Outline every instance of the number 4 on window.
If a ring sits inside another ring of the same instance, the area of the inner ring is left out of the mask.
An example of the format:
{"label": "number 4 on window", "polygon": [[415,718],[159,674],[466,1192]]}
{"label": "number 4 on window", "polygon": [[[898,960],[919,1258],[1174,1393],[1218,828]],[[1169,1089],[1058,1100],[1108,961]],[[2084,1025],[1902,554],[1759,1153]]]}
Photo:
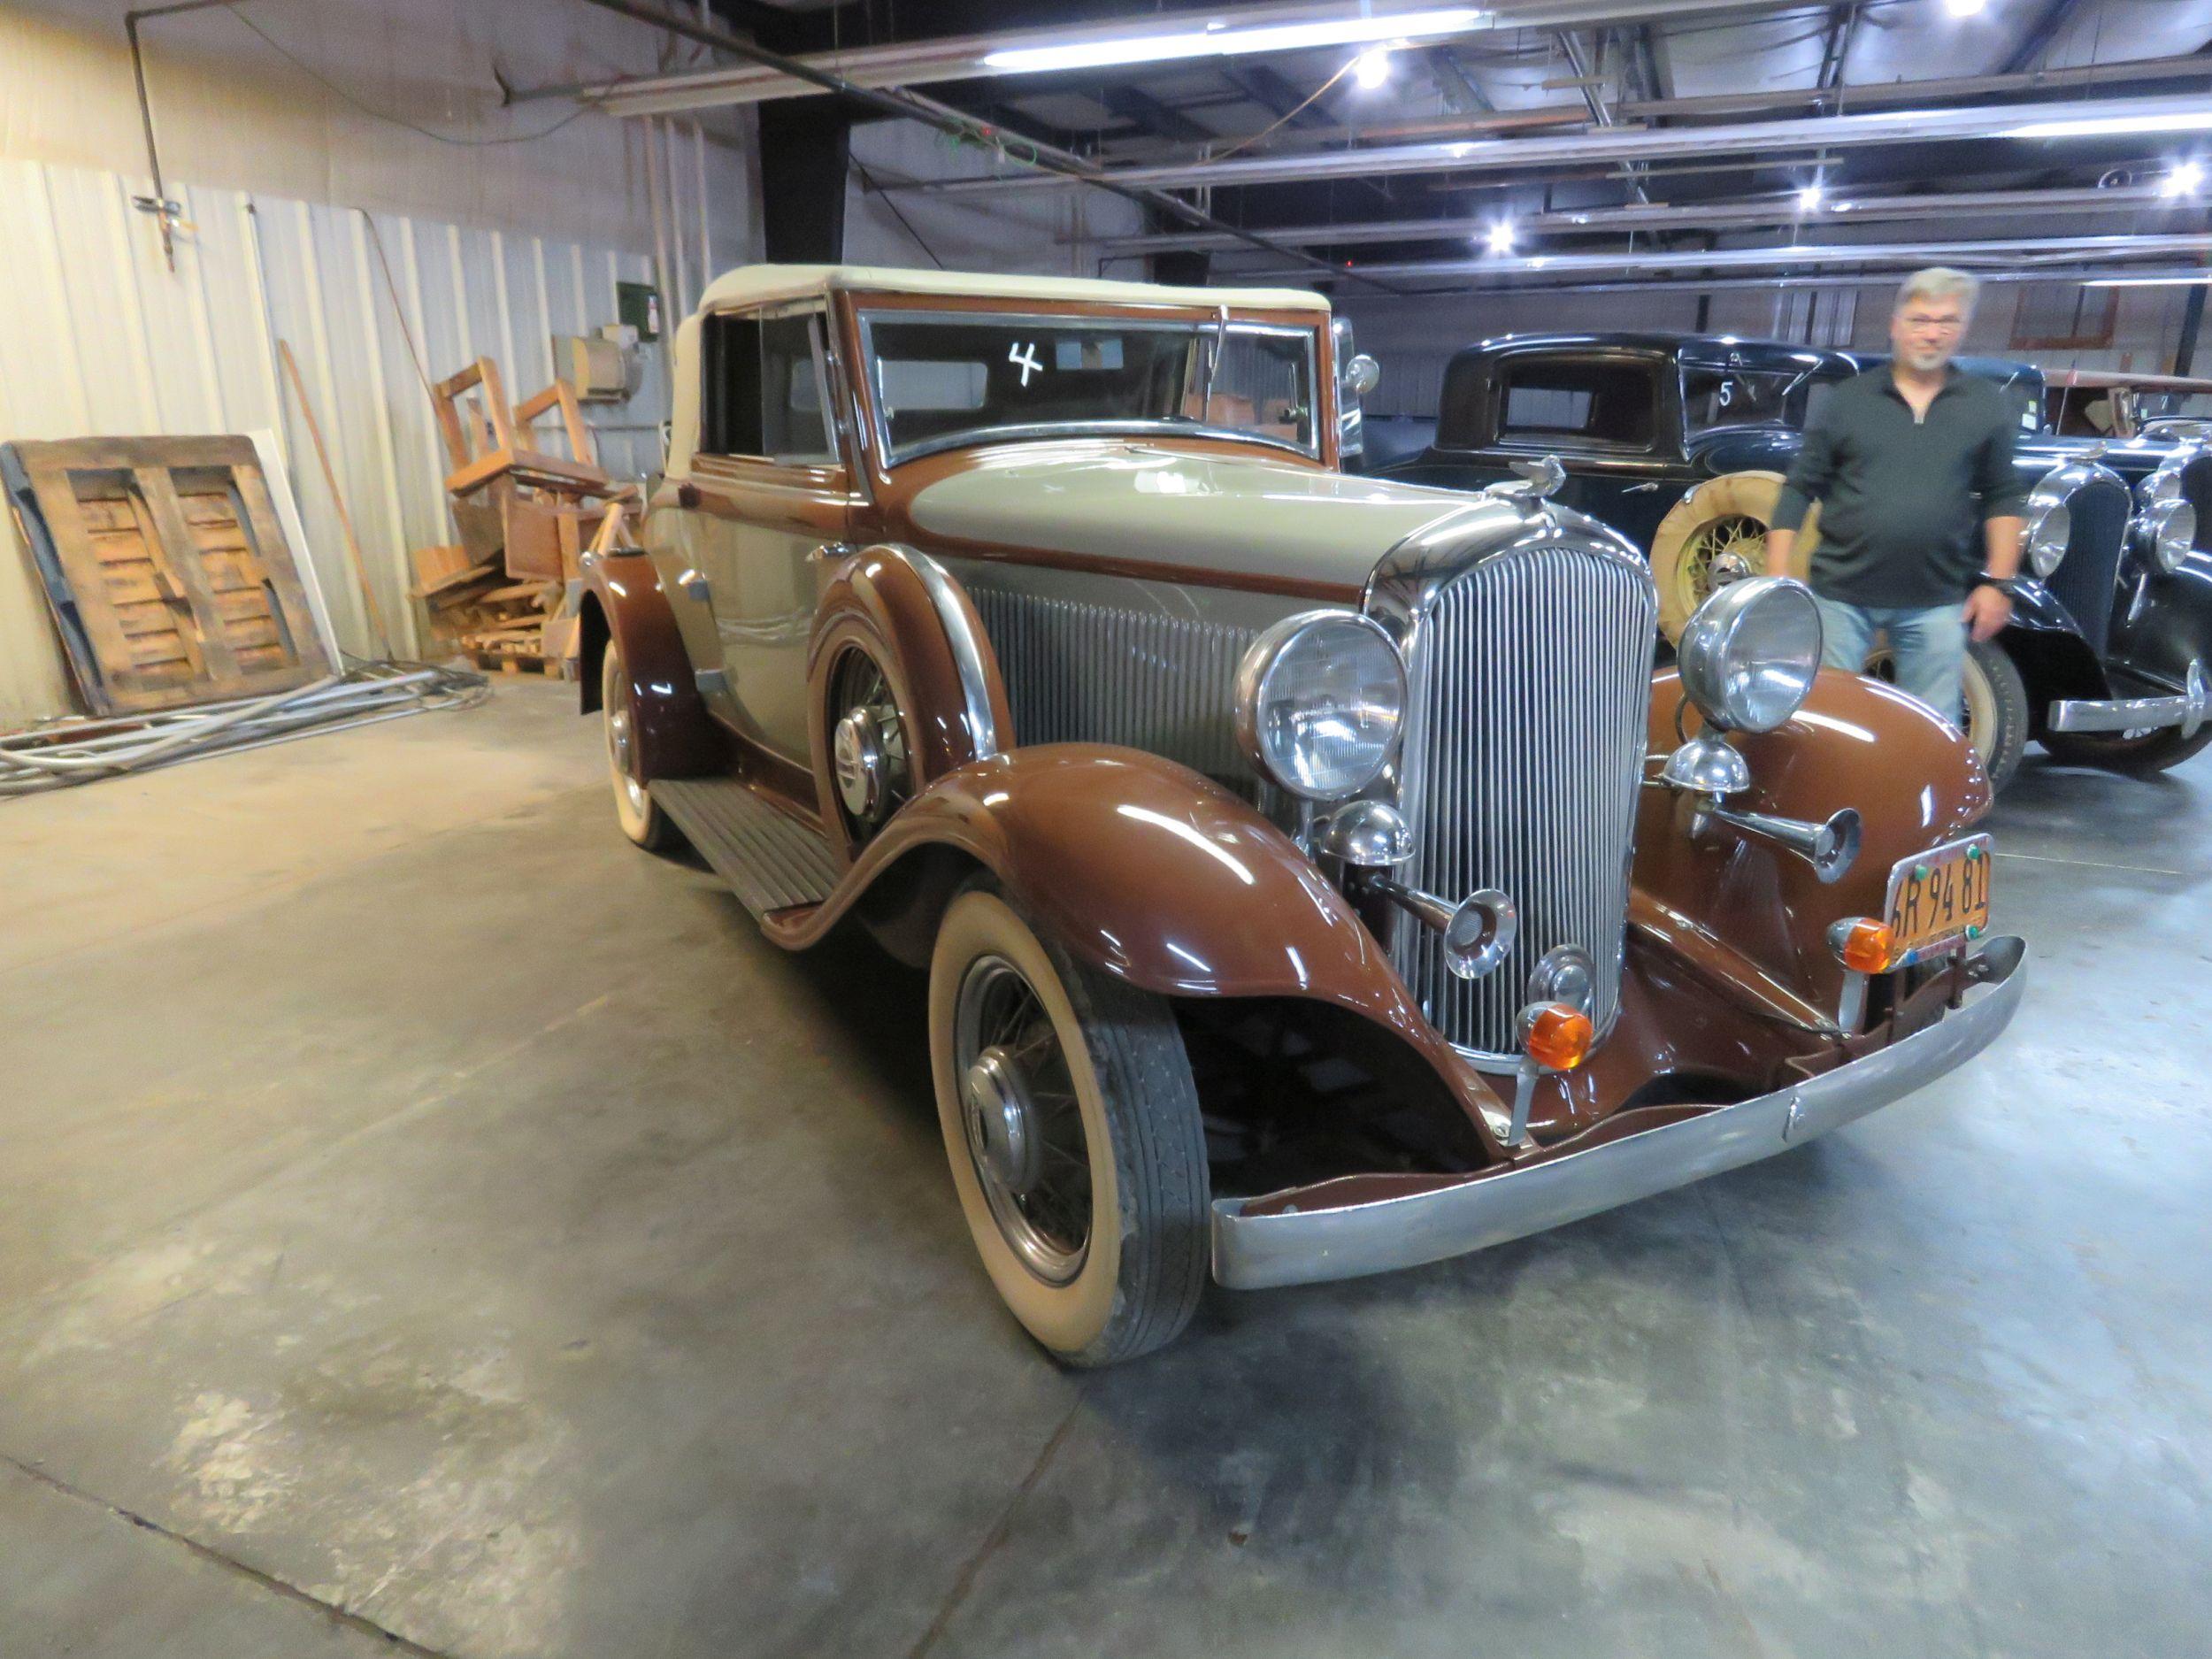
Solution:
{"label": "number 4 on window", "polygon": [[1025,388],[1032,373],[1041,373],[1043,365],[1036,357],[1033,343],[1018,343],[1010,347],[1008,361],[1021,370],[1021,386]]}

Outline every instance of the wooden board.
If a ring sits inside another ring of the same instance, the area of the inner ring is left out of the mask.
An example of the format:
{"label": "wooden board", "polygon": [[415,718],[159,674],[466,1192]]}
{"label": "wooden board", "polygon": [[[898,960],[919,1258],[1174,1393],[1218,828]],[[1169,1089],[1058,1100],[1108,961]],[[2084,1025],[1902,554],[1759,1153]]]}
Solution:
{"label": "wooden board", "polygon": [[37,520],[41,573],[87,709],[94,714],[140,712],[297,688],[333,671],[251,442],[244,437],[87,439],[11,445],[9,475],[25,485],[9,493],[19,516]]}

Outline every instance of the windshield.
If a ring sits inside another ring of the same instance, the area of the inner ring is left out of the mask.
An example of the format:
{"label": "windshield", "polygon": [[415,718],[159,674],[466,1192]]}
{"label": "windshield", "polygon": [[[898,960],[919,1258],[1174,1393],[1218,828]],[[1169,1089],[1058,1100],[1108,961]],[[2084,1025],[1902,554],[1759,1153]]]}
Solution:
{"label": "windshield", "polygon": [[1313,419],[1317,332],[1311,328],[1230,321],[1225,331],[1214,320],[1171,322],[1034,315],[1018,317],[941,312],[863,313],[862,323],[869,379],[887,462],[894,465],[931,450],[994,436],[1063,436],[1079,432],[1145,430],[1255,439],[1318,456]]}
{"label": "windshield", "polygon": [[1815,380],[1810,371],[1796,369],[1758,369],[1686,366],[1682,373],[1686,430],[1693,433],[1723,426],[1773,426],[1801,430],[1836,382],[1835,377]]}

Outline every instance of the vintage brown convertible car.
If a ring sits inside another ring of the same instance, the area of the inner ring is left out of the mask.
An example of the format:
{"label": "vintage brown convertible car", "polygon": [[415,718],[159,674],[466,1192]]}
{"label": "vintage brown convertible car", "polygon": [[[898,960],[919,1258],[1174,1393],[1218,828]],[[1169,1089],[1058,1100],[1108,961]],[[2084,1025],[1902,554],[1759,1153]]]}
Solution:
{"label": "vintage brown convertible car", "polygon": [[618,818],[646,846],[680,830],[784,948],[803,949],[849,919],[927,971],[936,1100],[955,1185],[987,1272],[1017,1317],[1050,1352],[1078,1364],[1124,1359],[1169,1340],[1190,1317],[1208,1274],[1233,1287],[1337,1279],[1433,1261],[1547,1228],[1787,1148],[1893,1100],[1967,1060],[2007,1024],[2024,986],[2021,941],[1988,935],[1987,781],[1970,749],[1919,704],[1853,675],[1817,672],[1818,618],[1797,583],[1747,580],[1714,596],[1684,635],[1678,671],[1652,672],[1656,596],[1643,560],[1615,533],[1552,502],[1553,465],[1471,496],[1347,476],[1338,470],[1340,373],[1326,303],[1310,295],[852,268],[749,267],[718,280],[677,335],[672,452],[634,549],[609,542],[588,567],[586,710],[603,710]]}

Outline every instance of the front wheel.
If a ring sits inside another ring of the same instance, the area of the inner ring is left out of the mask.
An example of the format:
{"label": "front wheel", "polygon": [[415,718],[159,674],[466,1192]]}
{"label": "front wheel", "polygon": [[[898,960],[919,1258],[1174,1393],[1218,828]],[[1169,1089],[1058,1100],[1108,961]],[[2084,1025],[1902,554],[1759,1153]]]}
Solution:
{"label": "front wheel", "polygon": [[1124,984],[1048,943],[998,892],[980,884],[964,890],[947,910],[933,955],[929,995],[932,1061],[941,1130],[958,1197],[987,1271],[1009,1309],[1037,1340],[1065,1364],[1095,1367],[1133,1358],[1171,1341],[1194,1313],[1206,1277],[1209,1185],[1203,1131],[1191,1069],[1170,1009],[1163,999]]}
{"label": "front wheel", "polygon": [[601,692],[603,718],[611,780],[618,824],[630,841],[648,849],[657,849],[666,843],[670,832],[666,818],[652,800],[649,787],[636,778],[637,758],[634,709],[618,646],[610,639],[603,652]]}

